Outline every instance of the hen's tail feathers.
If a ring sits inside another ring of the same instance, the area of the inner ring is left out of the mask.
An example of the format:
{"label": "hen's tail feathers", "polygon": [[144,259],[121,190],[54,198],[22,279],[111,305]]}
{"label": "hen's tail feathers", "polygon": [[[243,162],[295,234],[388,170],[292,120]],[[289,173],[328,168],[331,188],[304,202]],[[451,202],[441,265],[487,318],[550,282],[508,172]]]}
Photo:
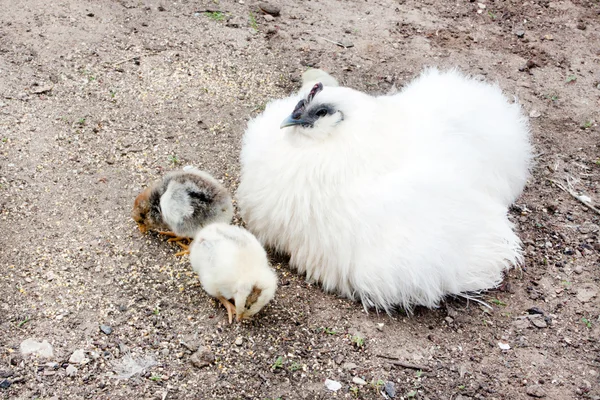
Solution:
{"label": "hen's tail feathers", "polygon": [[303,73],[302,78],[302,85],[301,92],[308,91],[315,84],[319,82],[324,86],[331,86],[335,87],[339,86],[338,81],[332,76],[326,72],[320,69],[311,68]]}

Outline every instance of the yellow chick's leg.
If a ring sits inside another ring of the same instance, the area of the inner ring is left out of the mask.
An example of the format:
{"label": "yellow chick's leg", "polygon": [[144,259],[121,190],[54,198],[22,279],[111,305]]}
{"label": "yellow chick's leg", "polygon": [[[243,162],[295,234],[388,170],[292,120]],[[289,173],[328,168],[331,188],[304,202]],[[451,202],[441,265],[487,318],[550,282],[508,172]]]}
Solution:
{"label": "yellow chick's leg", "polygon": [[235,306],[227,299],[221,296],[217,297],[217,298],[223,305],[227,310],[228,314],[228,319],[230,325],[233,321],[233,315],[235,312]]}

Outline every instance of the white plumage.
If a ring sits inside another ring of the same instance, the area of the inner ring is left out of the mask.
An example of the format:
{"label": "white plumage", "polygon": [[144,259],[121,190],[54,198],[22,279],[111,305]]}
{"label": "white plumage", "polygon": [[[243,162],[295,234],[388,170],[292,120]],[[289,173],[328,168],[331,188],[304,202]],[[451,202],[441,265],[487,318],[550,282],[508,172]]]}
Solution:
{"label": "white plumage", "polygon": [[[222,223],[215,223],[205,227],[198,232],[191,246],[190,259],[193,270],[197,273],[204,289],[208,294],[218,299],[224,305],[228,312],[229,322],[232,323],[232,316],[235,312],[238,321],[244,318],[249,318],[261,310],[267,303],[273,299],[277,286],[277,278],[275,272],[270,268],[265,250],[254,236],[243,228]],[[229,302],[234,299],[235,306]]]}
{"label": "white plumage", "polygon": [[[301,91],[291,97],[271,102],[260,116],[249,122],[243,141],[241,156],[242,174],[236,197],[243,217],[248,227],[262,243],[291,256],[290,264],[310,279],[321,282],[323,287],[388,312],[396,305],[409,309],[416,304],[434,308],[445,295],[493,288],[501,282],[504,270],[520,261],[520,242],[507,218],[507,207],[520,195],[528,176],[531,159],[531,148],[527,121],[517,104],[510,104],[498,87],[470,79],[455,70],[443,72],[431,68],[396,95],[374,97],[349,88],[339,87],[333,78],[318,69],[305,74]],[[325,87],[313,86],[317,81],[324,82]]]}

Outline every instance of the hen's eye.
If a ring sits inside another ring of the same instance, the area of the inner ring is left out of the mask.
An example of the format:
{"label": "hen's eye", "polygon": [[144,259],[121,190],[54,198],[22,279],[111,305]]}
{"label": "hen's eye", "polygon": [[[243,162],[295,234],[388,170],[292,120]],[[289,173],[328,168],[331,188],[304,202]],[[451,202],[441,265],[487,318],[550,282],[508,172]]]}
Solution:
{"label": "hen's eye", "polygon": [[328,110],[324,108],[320,108],[322,109],[317,110],[316,115],[318,117],[323,117],[327,115],[328,114]]}

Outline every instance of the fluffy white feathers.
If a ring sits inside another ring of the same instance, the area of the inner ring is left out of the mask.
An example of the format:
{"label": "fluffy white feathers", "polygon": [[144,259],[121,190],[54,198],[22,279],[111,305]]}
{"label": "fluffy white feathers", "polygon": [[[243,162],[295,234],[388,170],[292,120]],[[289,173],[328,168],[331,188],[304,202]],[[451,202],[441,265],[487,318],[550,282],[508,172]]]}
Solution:
{"label": "fluffy white feathers", "polygon": [[[309,279],[321,282],[324,288],[362,301],[364,305],[389,310],[398,305],[410,309],[412,305],[436,306],[445,295],[491,288],[501,283],[503,270],[520,261],[520,242],[506,216],[507,207],[521,193],[527,178],[531,155],[527,122],[517,104],[510,104],[497,87],[472,80],[455,71],[441,72],[432,68],[396,95],[375,97],[348,88],[327,85],[300,109],[297,126],[280,129],[281,123],[305,96],[315,82],[334,83],[326,73],[313,71],[304,79],[302,91],[288,98],[271,102],[260,116],[249,122],[241,153],[242,175],[237,197],[241,213],[249,228],[261,242],[291,256],[290,263]],[[334,118],[339,112],[344,118]]]}
{"label": "fluffy white feathers", "polygon": [[277,278],[275,272],[270,268],[265,250],[254,236],[243,228],[222,223],[214,223],[203,228],[196,236],[191,246],[190,260],[193,269],[198,275],[204,290],[210,295],[220,299],[229,311],[228,300],[234,299],[235,305],[235,311],[238,320],[252,316],[261,310],[267,303],[273,299],[277,286]]}

